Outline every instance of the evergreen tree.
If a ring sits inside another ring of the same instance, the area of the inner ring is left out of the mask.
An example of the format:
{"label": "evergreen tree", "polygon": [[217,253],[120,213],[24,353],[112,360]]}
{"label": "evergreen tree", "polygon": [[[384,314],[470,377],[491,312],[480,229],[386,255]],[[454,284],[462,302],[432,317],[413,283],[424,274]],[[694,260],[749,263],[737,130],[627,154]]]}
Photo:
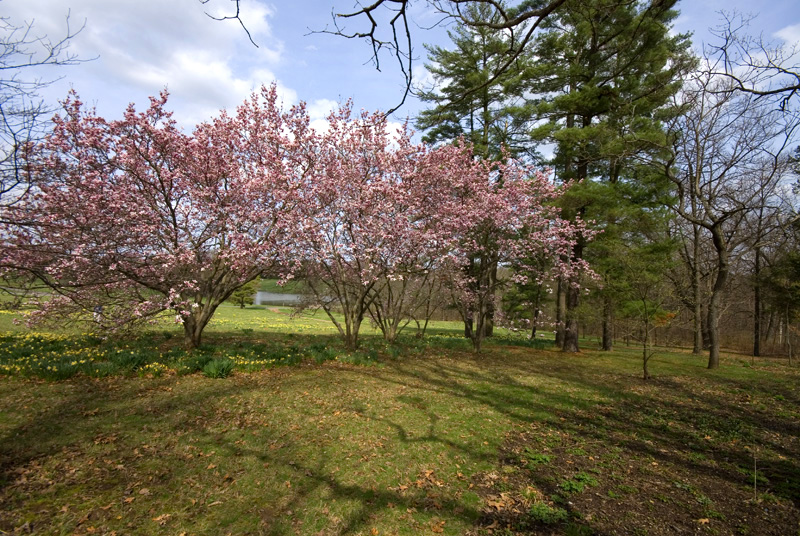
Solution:
{"label": "evergreen tree", "polygon": [[[417,127],[426,131],[423,141],[434,144],[443,142],[448,143],[463,137],[472,143],[475,156],[482,158],[500,158],[504,149],[514,156],[535,156],[534,147],[527,128],[528,115],[516,114],[522,101],[520,75],[529,59],[523,55],[490,84],[490,80],[507,60],[513,46],[505,32],[491,28],[460,25],[448,32],[453,48],[426,45],[429,62],[426,66],[435,81],[435,86],[419,92],[419,98],[433,106],[421,112],[416,121]],[[471,18],[477,20],[486,19],[491,23],[492,11],[485,4],[471,4],[466,10]]]}
{"label": "evergreen tree", "polygon": [[242,309],[249,305],[253,304],[261,282],[260,278],[256,278],[233,291],[228,301],[232,302],[237,305]]}
{"label": "evergreen tree", "polygon": [[[591,247],[605,260],[599,270],[611,277],[613,260],[603,255],[603,241],[634,231],[626,223],[637,210],[647,210],[653,203],[642,198],[643,194],[659,196],[664,192],[657,184],[643,179],[650,176],[637,169],[638,157],[660,145],[664,135],[661,123],[664,114],[675,113],[665,106],[680,87],[682,73],[692,65],[687,35],[669,36],[669,29],[677,14],[674,0],[570,0],[547,21],[543,32],[537,38],[532,52],[538,60],[527,66],[528,92],[537,96],[528,103],[529,115],[538,122],[532,133],[532,138],[555,146],[551,163],[561,181],[578,180],[564,200],[565,214],[597,222],[604,232]],[[579,351],[577,310],[580,303],[580,281],[562,282],[566,298],[562,340],[564,351]],[[591,251],[580,241],[572,253],[577,258],[591,258]],[[604,306],[607,316],[614,310],[613,302]],[[610,348],[609,339],[603,346]],[[606,292],[609,301],[614,296]]]}

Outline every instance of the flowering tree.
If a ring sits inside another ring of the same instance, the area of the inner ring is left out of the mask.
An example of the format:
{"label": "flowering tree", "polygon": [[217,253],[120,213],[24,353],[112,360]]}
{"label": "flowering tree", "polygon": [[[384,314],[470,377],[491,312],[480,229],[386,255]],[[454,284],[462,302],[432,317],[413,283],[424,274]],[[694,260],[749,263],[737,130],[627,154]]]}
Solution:
{"label": "flowering tree", "polygon": [[[543,175],[512,161],[506,163],[477,161],[468,147],[453,144],[432,149],[412,144],[405,128],[393,137],[387,130],[384,115],[363,113],[354,119],[348,106],[329,117],[329,129],[320,138],[314,177],[301,204],[303,227],[297,229],[295,240],[305,279],[317,305],[325,309],[349,348],[357,348],[360,325],[370,311],[387,339],[393,340],[408,314],[407,299],[413,301],[416,282],[432,272],[446,275],[464,317],[476,315],[479,324],[471,339],[478,352],[484,335],[483,323],[488,317],[497,287],[505,282],[488,276],[494,266],[535,254],[547,254],[556,258],[559,269],[564,273],[586,265],[569,262],[571,249],[583,226],[560,219],[556,208],[551,203],[561,192]],[[478,266],[465,271],[464,259],[470,259]],[[340,310],[343,321],[334,314]]]}
{"label": "flowering tree", "polygon": [[152,99],[148,110],[138,113],[131,105],[119,121],[107,121],[86,109],[74,94],[64,104],[64,115],[55,119],[55,127],[41,151],[41,189],[8,213],[13,224],[1,233],[6,243],[0,262],[2,268],[28,271],[52,289],[52,295],[30,319],[36,321],[86,315],[89,311],[103,309],[95,318],[105,328],[118,329],[149,319],[165,310],[175,311],[175,322],[183,324],[186,346],[196,347],[213,312],[232,292],[288,257],[287,229],[293,227],[298,194],[311,166],[308,156],[314,154],[299,148],[312,145],[313,135],[303,106],[280,110],[274,85],[254,94],[233,113],[198,126],[191,136],[180,131],[165,108],[167,93]]}
{"label": "flowering tree", "polygon": [[[447,198],[450,180],[459,169],[452,165],[445,151],[429,151],[425,146],[412,144],[409,133],[405,128],[394,135],[388,131],[384,115],[363,113],[355,119],[348,105],[329,117],[329,128],[320,138],[314,179],[307,190],[301,207],[304,225],[296,230],[295,243],[303,268],[302,275],[317,305],[325,311],[336,326],[349,349],[357,347],[360,327],[370,308],[390,296],[393,291],[407,286],[395,284],[424,274],[435,260],[447,255],[455,205]],[[405,311],[392,297],[388,306],[379,309],[385,314],[380,324],[389,340],[393,340],[399,326],[398,316]],[[335,316],[334,310],[342,312],[343,322]]]}
{"label": "flowering tree", "polygon": [[[552,203],[562,195],[565,187],[557,188],[545,174],[510,158],[503,162],[476,161],[465,151],[466,161],[460,175],[462,183],[456,191],[465,218],[456,238],[456,264],[451,266],[452,292],[465,324],[475,323],[475,328],[468,333],[476,353],[480,351],[485,332],[484,325],[494,310],[501,309],[495,302],[500,291],[513,281],[521,283],[530,280],[541,282],[551,274],[556,273],[567,277],[581,272],[592,273],[585,261],[573,258],[572,251],[575,241],[581,236],[587,240],[592,234],[580,219],[570,222],[560,218],[559,209]],[[544,257],[551,259],[551,268],[544,272],[526,260]],[[510,276],[503,277],[497,266],[517,269],[505,270]]]}
{"label": "flowering tree", "polygon": [[436,259],[430,259],[426,267],[420,266],[412,271],[407,271],[400,277],[384,281],[377,286],[378,291],[371,302],[369,312],[372,321],[380,330],[387,342],[394,342],[400,332],[412,322],[416,323],[417,337],[423,337],[432,316],[443,304],[442,294],[445,282],[446,272],[440,269]]}

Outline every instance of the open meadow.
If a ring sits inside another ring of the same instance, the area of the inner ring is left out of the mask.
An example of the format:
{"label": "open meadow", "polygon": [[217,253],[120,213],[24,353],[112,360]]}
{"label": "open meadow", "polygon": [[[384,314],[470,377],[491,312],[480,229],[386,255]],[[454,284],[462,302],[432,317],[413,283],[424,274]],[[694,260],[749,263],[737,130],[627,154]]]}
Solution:
{"label": "open meadow", "polygon": [[367,329],[360,352],[344,352],[329,321],[321,316],[291,317],[289,308],[222,308],[208,328],[202,348],[188,355],[181,347],[180,330],[170,325],[117,345],[82,333],[30,335],[12,323],[12,314],[0,314],[0,438],[0,534],[263,534],[340,535],[493,534],[598,535],[737,534],[785,536],[800,533],[800,373],[783,362],[724,355],[721,369],[706,370],[706,358],[659,348],[649,364],[653,380],[641,380],[640,349],[634,347],[599,353],[587,341],[581,355],[570,355],[554,350],[547,341],[530,342],[507,333],[493,339],[477,357],[454,323],[434,323],[427,338],[406,337],[391,347]]}

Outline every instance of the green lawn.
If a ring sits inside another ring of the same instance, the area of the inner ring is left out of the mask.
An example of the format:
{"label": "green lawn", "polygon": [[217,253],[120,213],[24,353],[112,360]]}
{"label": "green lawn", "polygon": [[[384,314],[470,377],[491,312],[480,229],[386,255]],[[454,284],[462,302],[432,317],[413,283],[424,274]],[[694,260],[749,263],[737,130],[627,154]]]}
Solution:
{"label": "green lawn", "polygon": [[[744,534],[796,534],[800,518],[799,371],[780,363],[725,356],[721,370],[706,371],[704,358],[664,351],[651,360],[652,382],[641,381],[638,348],[568,355],[505,338],[487,344],[484,354],[474,357],[453,323],[435,325],[440,334],[421,341],[410,336],[394,347],[384,346],[376,336],[367,334],[361,360],[346,359],[326,318],[290,316],[287,309],[224,309],[208,329],[206,354],[267,356],[285,350],[295,357],[260,367],[237,366],[226,379],[213,379],[179,368],[186,358],[177,346],[179,332],[168,324],[123,349],[136,355],[161,356],[168,369],[157,377],[132,367],[125,373],[94,379],[82,371],[60,382],[0,374],[0,531],[43,534],[410,534]],[[106,352],[100,363],[118,359],[107,343],[70,334],[43,342],[54,355],[80,348]],[[26,335],[6,335],[17,344]]]}
{"label": "green lawn", "polygon": [[303,289],[303,283],[296,281],[290,281],[282,285],[278,285],[278,279],[261,279],[258,290],[274,293],[300,293]]}

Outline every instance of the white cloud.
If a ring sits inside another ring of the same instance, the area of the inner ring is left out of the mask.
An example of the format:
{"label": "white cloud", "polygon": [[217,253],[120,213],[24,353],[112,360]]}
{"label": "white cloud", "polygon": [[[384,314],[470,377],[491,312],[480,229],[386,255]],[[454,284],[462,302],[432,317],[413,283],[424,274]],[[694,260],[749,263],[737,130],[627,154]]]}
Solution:
{"label": "white cloud", "polygon": [[[226,0],[213,0],[204,6],[195,0],[145,0],[131,1],[115,0],[112,8],[107,0],[72,0],[69,12],[72,29],[86,21],[85,28],[70,42],[70,51],[85,59],[95,59],[57,72],[70,78],[47,90],[52,101],[64,97],[68,84],[76,89],[85,101],[97,104],[99,113],[108,116],[119,116],[130,101],[146,106],[148,96],[158,94],[165,86],[171,91],[170,106],[179,122],[189,128],[195,123],[210,117],[222,108],[234,108],[253,90],[276,79],[272,69],[281,63],[284,44],[273,36],[269,21],[274,9],[255,0],[242,0],[241,15],[259,48],[249,43],[238,21],[214,21],[204,11],[219,16],[234,14]],[[35,20],[35,35],[63,36],[68,9],[58,0],[3,0],[4,13],[15,23]],[[279,83],[282,97],[291,104],[297,101],[297,94]]]}
{"label": "white cloud", "polygon": [[789,46],[793,46],[797,45],[800,46],[800,24],[793,25],[787,26],[777,31],[774,35],[783,41]]}
{"label": "white cloud", "polygon": [[309,115],[312,120],[325,119],[329,116],[332,111],[337,110],[339,106],[338,102],[328,99],[318,99],[306,105]]}
{"label": "white cloud", "polygon": [[[424,91],[430,91],[437,87],[437,82],[434,76],[427,68],[424,64],[418,63],[413,67],[413,79],[415,88]],[[430,62],[434,67],[439,65],[435,62]]]}
{"label": "white cloud", "polygon": [[310,125],[312,129],[316,131],[317,133],[322,134],[326,133],[329,129],[329,124],[327,120],[323,119],[318,119],[310,121]]}
{"label": "white cloud", "polygon": [[[274,9],[268,5],[252,0],[241,0],[239,4],[240,9],[239,13],[239,17],[242,21],[246,21],[246,28],[253,36],[260,35],[266,36],[271,35],[271,28],[268,20],[274,15]],[[207,13],[211,16],[218,19],[223,19],[227,17],[234,17],[236,13],[234,3],[217,0],[213,0],[205,5]],[[239,21],[235,19],[229,19],[230,24],[240,25]]]}

